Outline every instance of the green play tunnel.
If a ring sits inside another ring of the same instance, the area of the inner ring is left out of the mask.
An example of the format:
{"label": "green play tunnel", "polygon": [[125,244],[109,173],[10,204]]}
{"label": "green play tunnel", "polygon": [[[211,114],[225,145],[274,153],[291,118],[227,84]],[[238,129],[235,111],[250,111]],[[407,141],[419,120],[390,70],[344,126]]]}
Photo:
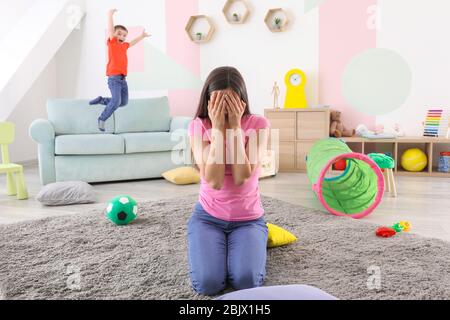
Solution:
{"label": "green play tunnel", "polygon": [[[353,152],[344,141],[333,138],[317,141],[307,155],[307,174],[310,181],[313,185],[313,189],[322,205],[333,214],[341,216],[350,216],[354,218],[361,218],[371,213],[380,204],[384,190],[384,180],[382,172],[376,163],[364,154]],[[347,159],[347,164],[346,169],[341,175],[329,178],[325,177],[332,167],[333,163],[342,159]]]}

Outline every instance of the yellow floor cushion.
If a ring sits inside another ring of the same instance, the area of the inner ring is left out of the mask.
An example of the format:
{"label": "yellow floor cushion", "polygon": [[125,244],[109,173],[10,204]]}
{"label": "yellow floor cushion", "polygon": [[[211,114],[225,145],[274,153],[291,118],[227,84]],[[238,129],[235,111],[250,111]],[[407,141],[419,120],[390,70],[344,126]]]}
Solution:
{"label": "yellow floor cushion", "polygon": [[198,170],[192,167],[180,167],[164,172],[162,175],[165,179],[173,183],[178,185],[195,184],[200,182],[200,175]]}
{"label": "yellow floor cushion", "polygon": [[283,246],[283,245],[287,245],[296,241],[298,239],[293,234],[282,228],[276,225],[269,223],[267,223],[268,231],[268,241],[267,245],[269,248]]}

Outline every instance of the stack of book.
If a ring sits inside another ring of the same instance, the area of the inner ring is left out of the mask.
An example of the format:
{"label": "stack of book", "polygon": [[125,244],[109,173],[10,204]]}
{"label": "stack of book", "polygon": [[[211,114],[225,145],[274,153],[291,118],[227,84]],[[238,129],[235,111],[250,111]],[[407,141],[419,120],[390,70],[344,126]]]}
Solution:
{"label": "stack of book", "polygon": [[439,109],[435,108],[437,109],[432,109],[428,110],[424,125],[424,136],[431,137],[444,137],[448,138],[449,133],[450,117],[450,110],[446,109]]}

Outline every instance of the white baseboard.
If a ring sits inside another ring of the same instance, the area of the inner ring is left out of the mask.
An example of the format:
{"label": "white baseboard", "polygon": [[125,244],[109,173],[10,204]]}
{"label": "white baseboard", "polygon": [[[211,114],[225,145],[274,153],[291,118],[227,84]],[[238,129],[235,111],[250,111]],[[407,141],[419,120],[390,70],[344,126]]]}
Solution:
{"label": "white baseboard", "polygon": [[15,163],[25,166],[24,167],[30,166],[34,166],[38,165],[38,159],[32,159],[30,160],[26,160],[18,162]]}

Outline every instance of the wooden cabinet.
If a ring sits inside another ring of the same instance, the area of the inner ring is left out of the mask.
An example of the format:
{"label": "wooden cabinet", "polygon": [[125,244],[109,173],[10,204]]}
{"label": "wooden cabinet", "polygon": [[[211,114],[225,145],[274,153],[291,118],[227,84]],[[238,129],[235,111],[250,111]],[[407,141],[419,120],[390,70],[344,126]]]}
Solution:
{"label": "wooden cabinet", "polygon": [[278,146],[273,138],[277,137],[276,133],[271,135],[269,147],[271,149],[278,150],[277,164],[279,167],[280,172],[304,172],[306,169],[306,156],[309,150],[316,141],[325,138],[329,137],[329,132],[330,114],[329,109],[320,109],[309,108],[305,109],[265,109],[265,116],[269,121],[272,129],[278,130]]}
{"label": "wooden cabinet", "polygon": [[296,132],[297,136],[297,140],[313,140],[322,139],[328,136],[329,132],[329,116],[324,112],[297,112],[297,128]]}
{"label": "wooden cabinet", "polygon": [[280,170],[295,170],[296,166],[295,144],[295,142],[292,142],[280,141],[279,146],[279,159],[278,161]]}
{"label": "wooden cabinet", "polygon": [[314,143],[314,141],[305,141],[301,142],[297,142],[296,151],[296,169],[304,171],[306,171],[306,158],[309,151]]}
{"label": "wooden cabinet", "polygon": [[296,132],[296,112],[270,112],[268,117],[266,113],[266,118],[268,118],[271,124],[271,128],[277,128],[279,131],[279,135],[280,141],[291,141],[295,140]]}

